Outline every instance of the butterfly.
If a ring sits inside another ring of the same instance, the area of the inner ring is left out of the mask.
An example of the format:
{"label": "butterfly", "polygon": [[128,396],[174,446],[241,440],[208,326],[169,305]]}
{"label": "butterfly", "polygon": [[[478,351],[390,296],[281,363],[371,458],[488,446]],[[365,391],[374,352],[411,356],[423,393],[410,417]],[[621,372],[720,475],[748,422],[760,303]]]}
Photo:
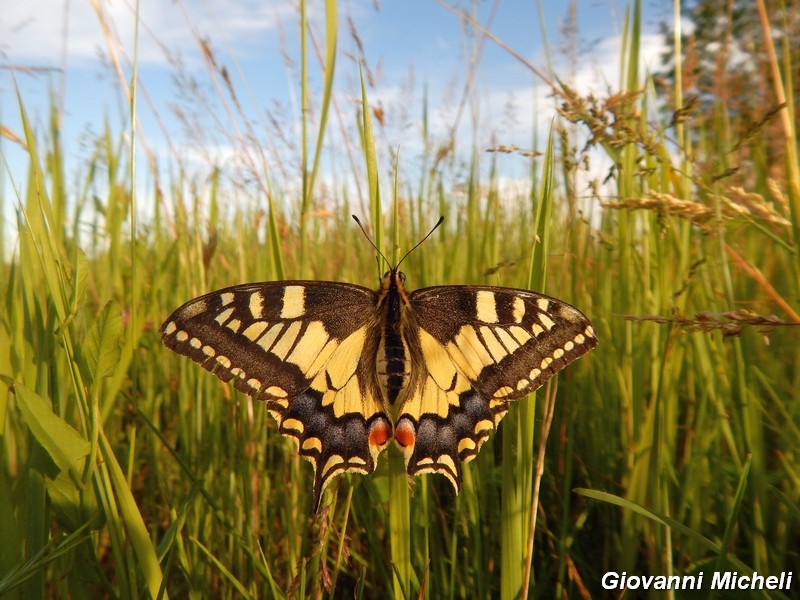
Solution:
{"label": "butterfly", "polygon": [[375,470],[379,456],[393,438],[403,454],[408,474],[440,473],[459,491],[463,464],[473,459],[508,410],[509,403],[530,394],[563,368],[596,346],[598,340],[590,321],[578,309],[558,299],[527,290],[477,285],[444,285],[406,291],[406,275],[398,269],[405,257],[383,275],[378,291],[354,284],[326,281],[277,281],[236,285],[192,299],[176,310],[159,329],[165,346],[188,357],[244,393],[265,401],[282,434],[296,440],[300,455],[309,460],[314,467],[314,510],[319,508],[324,489],[334,476],[346,472],[369,474]]}

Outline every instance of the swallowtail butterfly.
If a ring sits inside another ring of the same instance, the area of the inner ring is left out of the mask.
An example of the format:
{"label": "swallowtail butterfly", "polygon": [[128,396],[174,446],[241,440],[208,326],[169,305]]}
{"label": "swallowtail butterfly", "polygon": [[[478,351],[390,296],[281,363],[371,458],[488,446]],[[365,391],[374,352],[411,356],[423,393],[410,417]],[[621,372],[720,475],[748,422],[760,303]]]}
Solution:
{"label": "swallowtail butterfly", "polygon": [[598,344],[591,322],[578,309],[558,299],[521,289],[464,285],[434,286],[407,292],[399,263],[384,275],[378,291],[347,283],[316,281],[281,281],[243,284],[215,291],[191,300],[176,310],[159,329],[165,346],[186,356],[241,391],[265,402],[283,434],[296,440],[300,454],[314,465],[314,506],[317,511],[323,491],[333,477],[344,472],[372,473],[382,452],[393,438],[403,453],[408,474],[439,473],[447,477],[458,493],[461,480],[461,463],[472,459],[508,410],[509,401],[518,400],[540,387],[545,381]]}

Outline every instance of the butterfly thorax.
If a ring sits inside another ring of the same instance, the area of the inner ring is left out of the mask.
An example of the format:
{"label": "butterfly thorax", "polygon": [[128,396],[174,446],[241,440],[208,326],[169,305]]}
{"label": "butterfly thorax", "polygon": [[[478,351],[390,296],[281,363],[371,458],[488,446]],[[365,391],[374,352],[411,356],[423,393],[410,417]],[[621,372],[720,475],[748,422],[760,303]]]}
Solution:
{"label": "butterfly thorax", "polygon": [[393,406],[406,388],[411,373],[406,341],[403,336],[403,320],[409,300],[404,288],[405,275],[393,268],[384,275],[377,302],[378,311],[382,318],[382,329],[376,364],[378,378],[390,406]]}

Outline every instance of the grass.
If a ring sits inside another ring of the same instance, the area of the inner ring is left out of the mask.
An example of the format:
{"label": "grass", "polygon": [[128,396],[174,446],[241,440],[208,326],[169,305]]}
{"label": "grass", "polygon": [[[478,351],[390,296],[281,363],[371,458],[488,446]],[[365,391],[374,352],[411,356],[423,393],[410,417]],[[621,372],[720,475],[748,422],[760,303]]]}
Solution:
{"label": "grass", "polygon": [[[423,174],[380,173],[367,87],[363,86],[360,151],[370,206],[364,217],[378,246],[390,257],[414,245],[442,213],[446,223],[403,264],[411,287],[448,283],[482,283],[543,289],[580,307],[593,319],[601,345],[531,399],[518,403],[466,472],[459,497],[437,476],[417,477],[410,494],[393,449],[372,477],[341,476],[330,485],[319,517],[311,514],[311,469],[278,432],[262,406],[162,347],[155,329],[177,305],[203,292],[239,282],[304,276],[372,285],[377,280],[373,254],[349,216],[351,206],[325,206],[313,196],[324,129],[317,121],[316,144],[303,152],[303,194],[295,205],[261,179],[268,205],[225,211],[221,207],[226,191],[214,169],[205,187],[192,187],[177,170],[164,194],[134,199],[153,218],[134,224],[131,148],[107,130],[85,172],[93,185],[72,191],[63,174],[57,117],[46,132],[21,131],[30,159],[30,171],[16,198],[18,245],[0,264],[0,375],[7,392],[0,397],[0,531],[0,595],[11,597],[363,597],[504,597],[603,596],[600,580],[604,572],[680,575],[728,568],[774,574],[800,566],[800,419],[797,297],[800,286],[796,162],[781,170],[758,158],[776,150],[768,119],[753,131],[718,101],[709,115],[690,112],[679,85],[674,98],[663,98],[652,80],[638,71],[639,16],[634,3],[629,16],[620,93],[606,98],[583,97],[563,83],[554,84],[562,109],[544,160],[532,158],[530,191],[515,197],[504,194],[495,175],[499,153],[471,155],[462,201],[447,184],[457,166],[426,141]],[[577,182],[589,151],[604,153],[616,167],[605,188],[580,202]],[[336,4],[327,3],[326,75],[334,77]],[[792,111],[780,139],[789,158],[797,144]],[[100,173],[107,173],[107,194],[90,210]],[[674,122],[655,107],[667,102],[687,113]],[[773,59],[783,82],[792,81],[791,62]],[[418,189],[384,183],[419,177]],[[575,127],[591,142],[578,151]],[[320,106],[332,102],[327,82]],[[789,84],[782,95],[794,107]],[[315,125],[303,122],[304,139]]]}

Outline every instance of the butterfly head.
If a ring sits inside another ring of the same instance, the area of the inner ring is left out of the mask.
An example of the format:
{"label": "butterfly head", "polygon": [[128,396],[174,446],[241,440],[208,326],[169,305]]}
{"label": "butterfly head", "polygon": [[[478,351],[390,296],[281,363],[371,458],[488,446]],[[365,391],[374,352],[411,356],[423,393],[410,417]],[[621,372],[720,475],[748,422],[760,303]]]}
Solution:
{"label": "butterfly head", "polygon": [[382,283],[381,287],[383,291],[388,291],[392,289],[401,290],[405,288],[406,274],[396,268],[394,268],[385,272],[382,278]]}

